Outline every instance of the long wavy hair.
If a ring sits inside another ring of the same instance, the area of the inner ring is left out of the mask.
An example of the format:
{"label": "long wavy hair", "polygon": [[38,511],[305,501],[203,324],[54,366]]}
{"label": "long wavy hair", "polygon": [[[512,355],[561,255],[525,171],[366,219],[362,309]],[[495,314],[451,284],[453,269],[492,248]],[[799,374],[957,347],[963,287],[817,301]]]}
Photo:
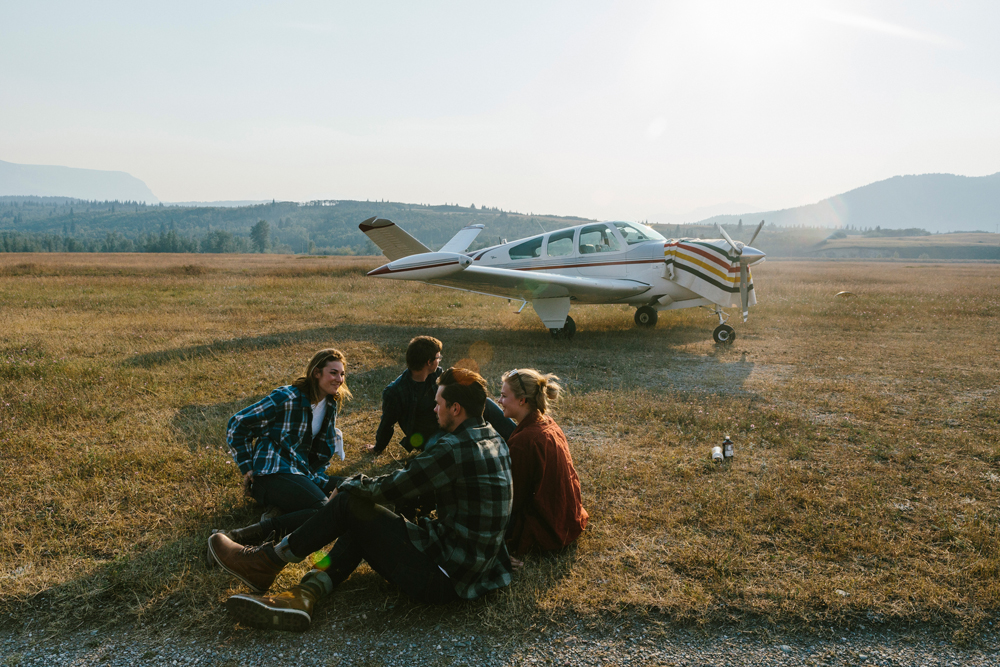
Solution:
{"label": "long wavy hair", "polygon": [[[319,391],[318,382],[315,371],[324,369],[329,362],[339,361],[344,365],[346,377],[347,360],[345,355],[339,350],[332,348],[328,348],[316,352],[307,365],[305,374],[297,378],[291,385],[304,392],[312,404],[318,403]],[[333,399],[342,405],[343,401],[351,399],[352,395],[347,385],[346,381],[342,383]]]}

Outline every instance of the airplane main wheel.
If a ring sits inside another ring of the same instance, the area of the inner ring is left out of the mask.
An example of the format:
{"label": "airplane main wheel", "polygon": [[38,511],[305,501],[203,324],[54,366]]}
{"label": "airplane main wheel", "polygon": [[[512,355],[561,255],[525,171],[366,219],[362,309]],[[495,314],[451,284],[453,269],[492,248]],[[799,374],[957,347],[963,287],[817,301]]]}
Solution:
{"label": "airplane main wheel", "polygon": [[658,312],[653,308],[649,306],[644,306],[637,309],[634,318],[635,323],[640,326],[647,327],[654,327],[658,318]]}
{"label": "airplane main wheel", "polygon": [[736,334],[734,328],[726,324],[721,324],[713,331],[713,339],[718,344],[730,344],[735,340]]}
{"label": "airplane main wheel", "polygon": [[575,322],[572,317],[567,316],[564,327],[560,329],[550,329],[553,338],[556,339],[568,340],[574,337],[576,330]]}

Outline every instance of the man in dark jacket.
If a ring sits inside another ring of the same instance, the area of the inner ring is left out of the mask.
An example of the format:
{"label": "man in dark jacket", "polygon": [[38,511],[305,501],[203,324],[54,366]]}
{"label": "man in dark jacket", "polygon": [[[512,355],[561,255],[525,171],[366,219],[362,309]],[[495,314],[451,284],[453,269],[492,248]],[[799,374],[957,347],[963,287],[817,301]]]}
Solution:
{"label": "man in dark jacket", "polygon": [[[421,448],[440,431],[434,411],[437,382],[443,371],[439,367],[442,356],[443,345],[440,340],[429,336],[417,336],[410,341],[406,353],[407,369],[384,389],[382,400],[382,417],[377,431],[375,444],[367,447],[375,455],[381,454],[392,440],[395,424],[399,425],[404,434],[399,444],[408,451]],[[513,421],[503,416],[502,410],[492,400],[487,399],[483,417],[505,440],[510,436],[516,425]]]}

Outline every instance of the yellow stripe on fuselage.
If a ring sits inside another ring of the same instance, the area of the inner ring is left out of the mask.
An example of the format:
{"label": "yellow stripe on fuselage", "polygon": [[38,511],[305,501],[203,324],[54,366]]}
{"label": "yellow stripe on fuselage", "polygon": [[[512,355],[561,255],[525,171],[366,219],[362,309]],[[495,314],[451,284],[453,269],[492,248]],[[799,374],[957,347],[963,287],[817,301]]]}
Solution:
{"label": "yellow stripe on fuselage", "polygon": [[687,254],[681,255],[675,248],[673,253],[676,259],[682,259],[698,266],[708,271],[723,280],[731,284],[738,284],[738,276],[734,278],[721,271],[718,267],[704,261],[696,257]]}

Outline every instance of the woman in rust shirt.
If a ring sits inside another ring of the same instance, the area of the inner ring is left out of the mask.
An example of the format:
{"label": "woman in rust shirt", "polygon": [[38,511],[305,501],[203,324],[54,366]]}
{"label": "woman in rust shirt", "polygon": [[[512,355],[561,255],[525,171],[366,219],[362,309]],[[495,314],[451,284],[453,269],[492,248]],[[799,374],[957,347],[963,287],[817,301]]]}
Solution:
{"label": "woman in rust shirt", "polygon": [[508,441],[513,481],[513,507],[507,531],[507,543],[512,554],[521,556],[532,550],[547,551],[559,549],[573,542],[587,526],[588,514],[582,505],[580,484],[565,436],[554,420],[544,413],[558,397],[561,390],[556,376],[531,369],[519,369],[505,372],[499,401],[505,415],[518,423]]}

